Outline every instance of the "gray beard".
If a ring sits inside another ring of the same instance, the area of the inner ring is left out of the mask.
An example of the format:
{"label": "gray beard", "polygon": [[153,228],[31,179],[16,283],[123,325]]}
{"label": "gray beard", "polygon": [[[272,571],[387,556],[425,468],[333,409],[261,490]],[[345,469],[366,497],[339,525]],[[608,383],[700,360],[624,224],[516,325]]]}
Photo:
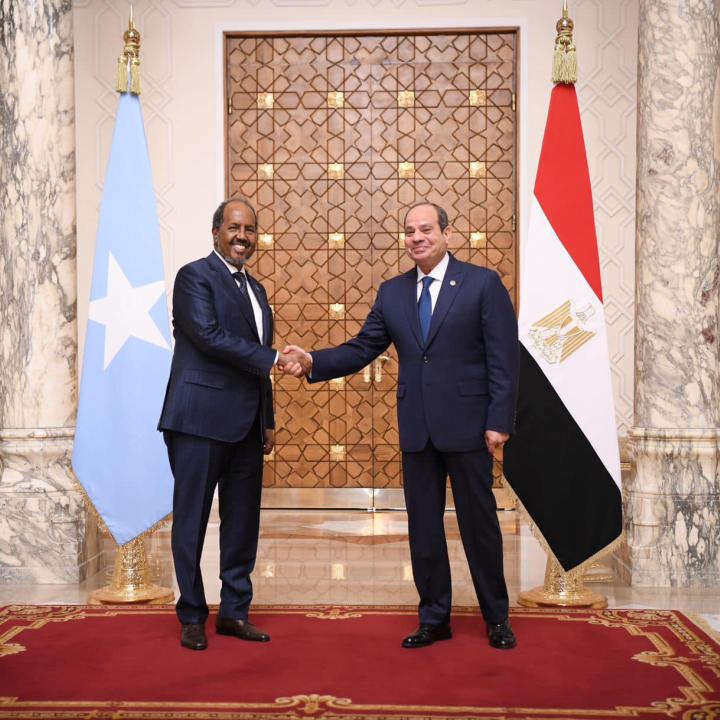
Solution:
{"label": "gray beard", "polygon": [[218,254],[229,264],[233,266],[238,268],[242,268],[246,262],[246,259],[240,260],[236,260],[233,258],[228,257],[224,255],[218,250]]}

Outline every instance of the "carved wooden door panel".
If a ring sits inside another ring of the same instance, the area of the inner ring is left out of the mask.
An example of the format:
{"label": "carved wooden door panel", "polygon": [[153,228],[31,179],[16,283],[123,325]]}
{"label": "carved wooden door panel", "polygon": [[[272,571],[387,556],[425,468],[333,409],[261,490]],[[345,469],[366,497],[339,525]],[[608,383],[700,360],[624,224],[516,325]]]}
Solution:
{"label": "carved wooden door panel", "polygon": [[[290,341],[309,349],[337,345],[358,332],[382,281],[408,269],[401,233],[405,207],[424,198],[446,207],[454,230],[451,246],[457,258],[496,268],[515,300],[515,33],[471,33],[460,34],[259,36],[227,35],[227,195],[246,195],[259,208],[259,250],[250,270],[263,282],[273,303],[276,321],[276,346]],[[277,427],[277,448],[265,465],[266,501],[283,488],[282,505],[364,506],[401,504],[401,475],[395,405],[398,359],[392,347],[368,368],[346,379],[311,385],[276,373],[274,379]]]}

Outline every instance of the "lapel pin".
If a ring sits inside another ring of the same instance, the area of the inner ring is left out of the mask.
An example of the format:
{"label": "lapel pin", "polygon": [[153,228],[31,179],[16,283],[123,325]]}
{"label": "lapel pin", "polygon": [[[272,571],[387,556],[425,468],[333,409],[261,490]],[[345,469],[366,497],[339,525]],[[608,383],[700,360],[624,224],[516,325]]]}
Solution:
{"label": "lapel pin", "polygon": [[451,285],[449,286],[455,286],[457,284],[455,280],[451,280],[449,284]]}

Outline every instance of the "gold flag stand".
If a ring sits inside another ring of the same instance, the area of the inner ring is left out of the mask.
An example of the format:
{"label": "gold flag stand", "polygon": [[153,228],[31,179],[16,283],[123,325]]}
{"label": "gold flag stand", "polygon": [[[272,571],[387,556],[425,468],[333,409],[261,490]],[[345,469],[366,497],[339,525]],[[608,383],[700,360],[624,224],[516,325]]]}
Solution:
{"label": "gold flag stand", "polygon": [[608,603],[606,596],[585,587],[584,582],[584,570],[565,572],[557,561],[552,555],[548,554],[545,576],[544,585],[525,592],[520,593],[518,600],[519,604],[526,607],[568,607],[602,609],[607,607]]}
{"label": "gold flag stand", "polygon": [[144,542],[143,538],[138,538],[125,545],[116,548],[113,576],[110,585],[92,592],[90,596],[89,604],[93,605],[110,604],[130,604],[135,603],[162,604],[173,603],[174,595],[172,589],[158,586],[152,583],[149,570]]}

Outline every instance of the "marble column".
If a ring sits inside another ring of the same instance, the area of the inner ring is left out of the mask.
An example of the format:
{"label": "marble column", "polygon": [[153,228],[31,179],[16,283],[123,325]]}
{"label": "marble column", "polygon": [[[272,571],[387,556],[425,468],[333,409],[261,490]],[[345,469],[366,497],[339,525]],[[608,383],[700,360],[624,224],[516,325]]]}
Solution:
{"label": "marble column", "polygon": [[628,545],[628,579],[636,586],[697,586],[720,585],[719,381],[718,316],[720,209],[719,129],[720,7],[718,0],[640,0],[638,104],[638,155],[636,257],[636,347],[635,414],[631,440],[635,465],[624,491]]}
{"label": "marble column", "polygon": [[75,162],[72,0],[0,0],[0,241],[0,529],[0,583],[77,583],[96,567],[99,557],[97,525],[89,514],[73,477],[70,462],[77,396],[76,371]]}

